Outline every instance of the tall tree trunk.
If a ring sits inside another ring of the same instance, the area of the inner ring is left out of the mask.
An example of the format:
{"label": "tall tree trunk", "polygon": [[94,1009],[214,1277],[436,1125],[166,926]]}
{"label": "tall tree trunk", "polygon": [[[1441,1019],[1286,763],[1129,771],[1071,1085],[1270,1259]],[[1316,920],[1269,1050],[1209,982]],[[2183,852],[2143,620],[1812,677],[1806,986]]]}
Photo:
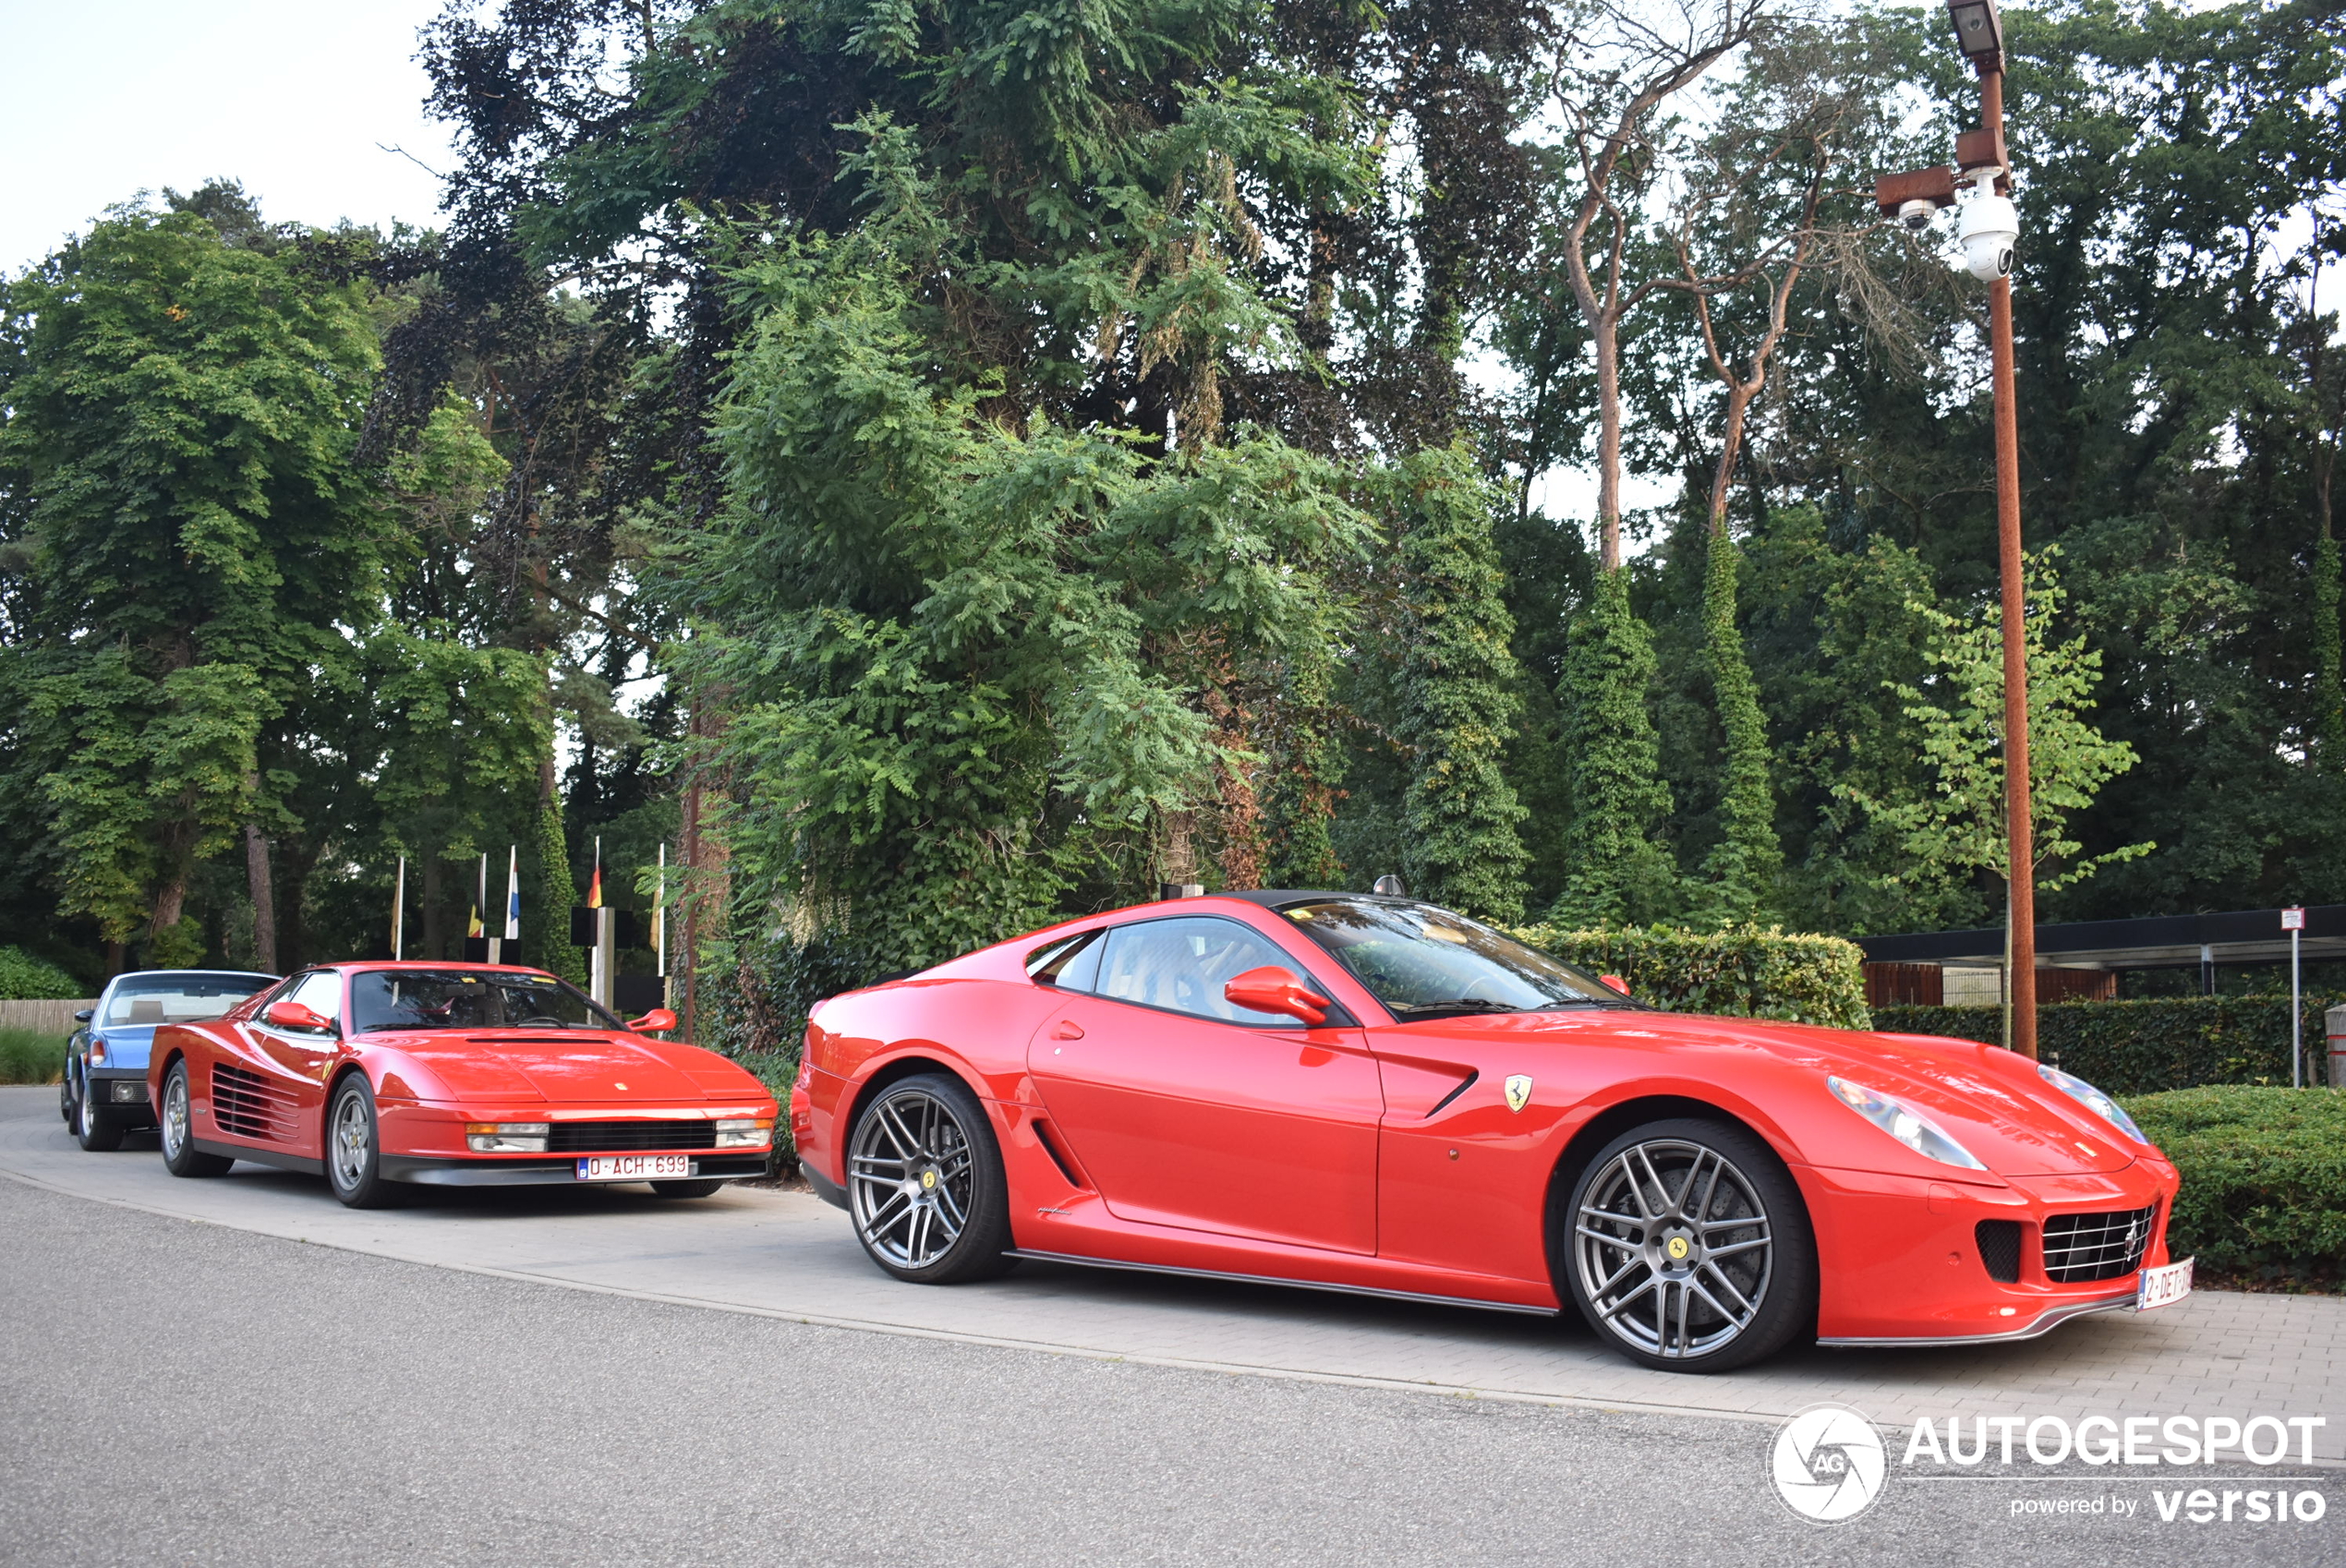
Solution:
{"label": "tall tree trunk", "polygon": [[246,825],[246,855],[249,894],[253,910],[253,962],[258,971],[277,973],[277,933],[271,862],[271,843],[255,823]]}

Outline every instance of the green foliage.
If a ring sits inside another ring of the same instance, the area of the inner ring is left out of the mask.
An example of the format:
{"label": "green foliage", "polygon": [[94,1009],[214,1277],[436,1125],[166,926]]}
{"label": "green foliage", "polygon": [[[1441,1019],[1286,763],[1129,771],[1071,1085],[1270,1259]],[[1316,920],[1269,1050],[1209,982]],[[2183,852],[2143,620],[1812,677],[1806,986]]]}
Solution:
{"label": "green foliage", "polygon": [[18,1085],[56,1084],[62,1077],[65,1056],[65,1038],[30,1030],[0,1027],[0,1084]]}
{"label": "green foliage", "polygon": [[[1893,688],[1920,729],[1923,762],[1935,773],[1934,790],[1903,801],[1877,802],[1853,784],[1844,790],[1899,840],[1910,867],[1895,875],[1925,884],[1954,882],[1976,873],[2000,873],[2008,863],[2003,751],[2004,686],[2001,606],[1989,599],[1967,620],[1928,606],[1917,610],[1933,629],[1926,652],[1936,671],[1923,687],[1900,684]],[[2070,816],[2089,808],[2101,787],[2138,760],[2131,745],[2108,740],[2084,716],[2099,678],[2101,657],[2080,635],[2055,645],[2047,634],[2063,597],[2052,561],[2056,549],[2031,555],[2027,568],[2028,613],[2026,635],[2032,843],[2038,887],[2049,892],[2081,882],[2102,866],[2148,854],[2156,845],[2136,843],[2079,860],[2083,844],[2063,835]]]}
{"label": "green foliage", "polygon": [[263,735],[377,617],[386,522],[348,462],[377,348],[359,288],[299,273],[275,254],[231,246],[202,216],[120,208],[41,268],[9,282],[0,301],[0,517],[22,573],[10,655],[0,669],[0,721],[9,732],[10,789],[33,822],[66,914],[87,914],[113,940],[175,925],[196,862],[227,849],[238,826],[270,806],[258,756]]}
{"label": "green foliage", "polygon": [[[2146,1094],[2208,1084],[2288,1084],[2291,1080],[2289,999],[2285,995],[2057,1003],[2038,1007],[2038,1055],[2114,1094]],[[1881,1007],[1875,1010],[1876,1027],[1888,1031],[1944,1036],[2001,1043],[2001,1008],[1994,1006]],[[2308,995],[2303,999],[2308,1072],[2319,1079],[2324,1010],[2342,998]]]}
{"label": "green foliage", "polygon": [[1844,939],[1747,926],[1699,932],[1660,926],[1578,930],[1548,924],[1513,931],[1518,939],[1593,973],[1612,973],[1627,983],[1634,998],[1668,1010],[1790,1020],[1853,1030],[1880,1026],[1865,1005],[1861,949]]}
{"label": "green foliage", "polygon": [[1297,888],[1336,888],[1345,876],[1330,832],[1337,791],[1345,778],[1345,754],[1332,730],[1339,718],[1334,704],[1334,661],[1330,647],[1332,631],[1306,629],[1282,663],[1273,732],[1267,737],[1266,786],[1263,794],[1263,833],[1270,852],[1264,869],[1266,886]]}
{"label": "green foliage", "polygon": [[1671,790],[1661,775],[1657,736],[1646,704],[1656,671],[1651,635],[1630,606],[1626,571],[1600,572],[1590,600],[1572,622],[1557,697],[1564,713],[1563,750],[1571,771],[1571,823],[1567,836],[1565,887],[1547,915],[1550,923],[1576,928],[1653,919],[1675,901],[1676,873],[1660,836],[1671,808]]}
{"label": "green foliage", "polygon": [[589,981],[586,954],[569,941],[570,911],[580,901],[572,871],[560,803],[545,804],[537,814],[535,845],[538,911],[534,922],[525,908],[523,929],[526,937],[535,926],[536,941],[526,945],[535,963],[583,987]]}
{"label": "green foliage", "polygon": [[2260,1282],[2339,1288],[2346,1284],[2346,1094],[2273,1088],[2201,1087],[2126,1099],[2124,1107],[2181,1172],[2181,1188],[2170,1223],[2169,1249],[2178,1258],[2196,1255],[2201,1271]]}
{"label": "green foliage", "polygon": [[0,947],[0,999],[37,999],[77,998],[85,993],[81,984],[58,967],[13,946]]}
{"label": "green foliage", "polygon": [[1409,836],[1408,881],[1415,895],[1488,921],[1516,921],[1522,917],[1524,852],[1517,830],[1525,814],[1501,765],[1521,707],[1514,686],[1518,674],[1509,645],[1514,627],[1500,593],[1502,578],[1493,552],[1490,520],[1497,499],[1475,473],[1463,448],[1413,453],[1387,471],[1381,498],[1397,514],[1397,561],[1411,621],[1398,671],[1399,733],[1412,752],[1403,817]]}
{"label": "green foliage", "polygon": [[1736,584],[1739,551],[1723,531],[1711,535],[1706,552],[1703,619],[1714,700],[1725,743],[1719,838],[1702,864],[1703,886],[1692,891],[1705,916],[1721,924],[1753,924],[1774,909],[1784,856],[1774,823],[1775,804],[1771,781],[1772,752],[1757,685],[1737,624]]}

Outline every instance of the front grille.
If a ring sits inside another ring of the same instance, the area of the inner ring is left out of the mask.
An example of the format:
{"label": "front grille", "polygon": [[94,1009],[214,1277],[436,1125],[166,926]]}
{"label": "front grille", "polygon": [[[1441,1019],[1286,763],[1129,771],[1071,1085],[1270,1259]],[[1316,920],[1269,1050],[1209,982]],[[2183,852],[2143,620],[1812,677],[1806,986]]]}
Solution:
{"label": "front grille", "polygon": [[715,1147],[714,1123],[707,1119],[671,1119],[664,1120],[557,1121],[550,1124],[549,1152],[594,1152],[710,1149]]}
{"label": "front grille", "polygon": [[2133,1212],[2054,1215],[2045,1220],[2043,1242],[2046,1277],[2055,1283],[2079,1283],[2115,1279],[2133,1272],[2139,1267],[2149,1245],[2157,1214],[2156,1205]]}
{"label": "front grille", "polygon": [[1991,1280],[2007,1284],[2016,1283],[2019,1277],[2022,1248],[2021,1223],[2010,1220],[1982,1220],[1975,1227],[1976,1242],[1981,1261]]}
{"label": "front grille", "polygon": [[268,1080],[254,1072],[224,1064],[214,1064],[212,1069],[212,1115],[220,1130],[229,1135],[255,1139],[269,1139],[278,1135],[273,1124],[283,1108]]}

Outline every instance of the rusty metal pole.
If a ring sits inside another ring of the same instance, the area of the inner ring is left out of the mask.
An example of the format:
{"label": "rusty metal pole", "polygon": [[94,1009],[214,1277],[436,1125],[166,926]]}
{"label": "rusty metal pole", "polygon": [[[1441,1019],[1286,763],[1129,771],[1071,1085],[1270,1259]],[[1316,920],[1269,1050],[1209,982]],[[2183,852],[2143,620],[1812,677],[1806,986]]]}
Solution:
{"label": "rusty metal pole", "polygon": [[[2029,750],[2025,581],[2021,530],[2012,284],[2007,275],[1990,283],[1990,325],[2004,688],[2004,752],[2008,853],[2008,918],[2010,925],[2007,992],[2011,1011],[2010,1047],[2032,1060],[2038,1057],[2033,832]],[[2002,71],[1981,69],[1982,124],[2000,148],[2003,143]]]}

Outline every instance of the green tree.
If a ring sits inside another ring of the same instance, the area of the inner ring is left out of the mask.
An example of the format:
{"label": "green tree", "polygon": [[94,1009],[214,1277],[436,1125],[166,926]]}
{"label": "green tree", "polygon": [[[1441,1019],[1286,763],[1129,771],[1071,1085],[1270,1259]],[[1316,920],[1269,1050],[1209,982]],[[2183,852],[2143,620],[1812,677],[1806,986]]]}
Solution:
{"label": "green tree", "polygon": [[1514,626],[1505,604],[1491,522],[1501,502],[1461,446],[1414,453],[1388,471],[1384,498],[1397,516],[1392,525],[1409,621],[1398,673],[1401,738],[1412,750],[1404,805],[1410,887],[1417,895],[1486,920],[1515,923],[1522,918],[1524,853],[1518,829],[1526,814],[1502,766],[1520,709],[1511,643]]}
{"label": "green tree", "polygon": [[1590,603],[1573,621],[1557,697],[1564,715],[1563,745],[1572,766],[1572,816],[1566,840],[1566,884],[1547,917],[1551,923],[1578,929],[1629,922],[1642,924],[1673,911],[1676,894],[1676,870],[1659,838],[1672,807],[1671,791],[1661,772],[1658,740],[1647,704],[1656,668],[1650,633],[1629,607],[1626,572],[1600,573]]}
{"label": "green tree", "polygon": [[[1929,792],[1900,802],[1880,802],[1849,784],[1844,790],[1896,837],[1909,862],[1893,879],[1929,884],[1958,881],[1984,874],[2001,878],[2009,862],[2002,737],[2004,704],[2001,605],[1988,599],[1967,619],[1933,607],[1921,611],[1934,630],[1927,650],[1936,672],[1923,686],[1898,685],[1893,688],[1920,729],[1923,760],[1934,785]],[[2026,648],[2029,693],[2030,809],[2038,886],[2050,892],[2084,881],[2101,867],[2146,855],[2157,846],[2146,841],[2088,856],[2066,830],[2071,816],[2088,808],[2103,785],[2134,766],[2138,757],[2126,742],[2108,739],[2084,717],[2100,676],[2101,656],[2080,635],[2055,644],[2049,629],[2063,597],[2053,560],[2057,549],[2032,554],[2028,565]]]}
{"label": "green tree", "polygon": [[0,672],[9,792],[32,819],[30,838],[67,914],[88,914],[113,943],[145,935],[164,958],[188,959],[182,924],[195,868],[272,805],[276,781],[259,767],[268,734],[296,703],[349,660],[352,637],[377,622],[390,531],[379,499],[348,461],[377,354],[362,286],[305,274],[286,253],[230,245],[205,216],[119,208],[39,268],[7,283],[0,314],[0,527],[7,541],[10,640]]}

